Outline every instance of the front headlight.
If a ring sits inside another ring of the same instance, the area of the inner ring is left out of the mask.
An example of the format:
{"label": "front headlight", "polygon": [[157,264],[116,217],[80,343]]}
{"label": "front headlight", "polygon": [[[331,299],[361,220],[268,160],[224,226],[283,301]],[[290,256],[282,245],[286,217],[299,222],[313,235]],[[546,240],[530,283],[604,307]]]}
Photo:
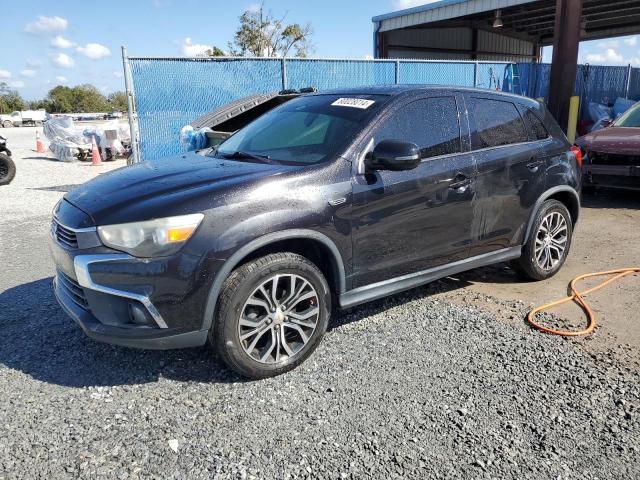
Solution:
{"label": "front headlight", "polygon": [[106,246],[129,253],[134,256],[141,257],[167,256],[176,253],[191,236],[203,219],[204,214],[194,214],[123,224],[99,226],[97,230],[101,240]]}

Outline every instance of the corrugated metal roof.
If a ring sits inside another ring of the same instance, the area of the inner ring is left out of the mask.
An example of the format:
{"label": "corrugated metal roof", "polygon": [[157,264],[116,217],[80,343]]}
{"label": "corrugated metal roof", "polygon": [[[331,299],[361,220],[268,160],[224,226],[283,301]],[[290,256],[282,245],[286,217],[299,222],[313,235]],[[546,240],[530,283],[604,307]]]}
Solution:
{"label": "corrugated metal roof", "polygon": [[441,0],[441,1],[411,8],[373,17],[372,21],[376,23],[381,22],[380,29],[381,32],[449,19],[499,9],[533,2],[537,0]]}

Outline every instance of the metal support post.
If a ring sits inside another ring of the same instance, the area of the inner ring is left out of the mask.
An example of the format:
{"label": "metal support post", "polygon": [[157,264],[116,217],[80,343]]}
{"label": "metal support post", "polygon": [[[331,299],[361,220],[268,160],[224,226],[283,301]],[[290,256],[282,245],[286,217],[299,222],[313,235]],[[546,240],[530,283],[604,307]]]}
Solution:
{"label": "metal support post", "polygon": [[281,80],[282,90],[287,90],[288,88],[287,70],[286,67],[286,58],[283,57],[281,60]]}
{"label": "metal support post", "polygon": [[566,128],[568,124],[570,100],[574,93],[577,70],[578,49],[580,36],[582,9],[582,0],[556,0],[553,53],[550,76],[548,109],[562,127]]}
{"label": "metal support post", "polygon": [[476,62],[474,62],[474,88],[476,88],[478,87],[479,69],[479,64],[476,60]]}
{"label": "metal support post", "polygon": [[121,46],[122,54],[124,74],[125,88],[127,99],[128,113],[128,117],[130,129],[132,154],[132,159],[133,163],[137,163],[141,161],[139,149],[139,141],[137,133],[137,116],[135,112],[135,102],[134,95],[130,73],[130,66],[126,46]]}
{"label": "metal support post", "polygon": [[625,94],[625,98],[627,99],[629,98],[630,90],[631,78],[632,72],[632,68],[631,64],[628,64],[627,71],[626,81]]}

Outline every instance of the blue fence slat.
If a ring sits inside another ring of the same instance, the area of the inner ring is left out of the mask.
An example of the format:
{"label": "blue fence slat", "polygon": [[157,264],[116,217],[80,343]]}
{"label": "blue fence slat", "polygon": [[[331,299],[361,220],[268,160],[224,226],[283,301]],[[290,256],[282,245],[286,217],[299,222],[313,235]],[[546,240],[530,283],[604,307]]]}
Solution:
{"label": "blue fence slat", "polygon": [[337,88],[345,88],[372,85],[393,84],[395,80],[395,64],[391,62],[334,60],[315,60],[287,59],[286,64],[286,69],[288,88],[298,89],[312,86],[319,90],[327,90]]}
{"label": "blue fence slat", "polygon": [[130,62],[135,94],[140,134],[140,145],[143,158],[152,159],[179,153],[183,151],[178,139],[180,128],[202,115],[236,99],[250,94],[277,91],[281,89],[281,69],[279,60],[259,59],[210,61],[206,60],[145,60],[131,59]]}
{"label": "blue fence slat", "polygon": [[400,70],[399,77],[400,84],[437,84],[444,85],[473,86],[474,80],[474,72],[475,64],[471,63],[459,63],[449,62],[445,63],[433,62],[428,63],[411,61],[402,61],[399,65]]}
{"label": "blue fence slat", "polygon": [[640,68],[632,68],[631,75],[629,85],[629,98],[633,100],[640,100]]}

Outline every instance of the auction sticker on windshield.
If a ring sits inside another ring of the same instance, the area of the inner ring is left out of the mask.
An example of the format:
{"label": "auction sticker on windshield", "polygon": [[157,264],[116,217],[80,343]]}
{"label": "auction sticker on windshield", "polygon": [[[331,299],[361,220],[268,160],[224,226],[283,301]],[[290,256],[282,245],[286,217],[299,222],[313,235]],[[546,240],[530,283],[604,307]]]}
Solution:
{"label": "auction sticker on windshield", "polygon": [[357,108],[362,109],[366,109],[376,102],[372,100],[353,98],[339,98],[330,105],[335,106],[339,106]]}

